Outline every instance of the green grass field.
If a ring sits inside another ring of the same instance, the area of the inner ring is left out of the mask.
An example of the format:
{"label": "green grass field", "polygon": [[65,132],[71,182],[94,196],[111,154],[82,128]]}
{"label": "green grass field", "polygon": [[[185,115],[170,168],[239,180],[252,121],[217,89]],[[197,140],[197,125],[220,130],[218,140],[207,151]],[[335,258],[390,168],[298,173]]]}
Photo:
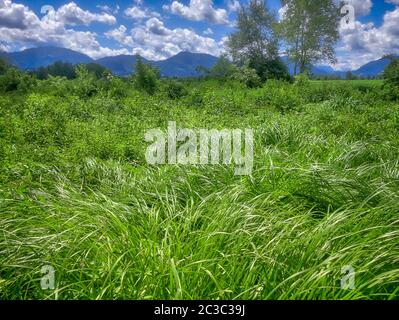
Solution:
{"label": "green grass field", "polygon": [[[326,83],[302,87],[270,81],[264,88],[249,90],[233,82],[206,81],[186,83],[189,94],[177,100],[170,99],[162,90],[152,97],[127,87],[100,90],[85,97],[86,82],[49,79],[31,90],[0,95],[0,299],[399,299],[399,105],[380,96],[379,82],[337,82],[333,87]],[[166,129],[168,121],[176,121],[180,128],[253,129],[255,134],[254,171],[250,176],[235,176],[232,166],[191,166],[175,165],[151,166],[146,163],[144,134],[147,130],[158,127]],[[41,290],[42,266],[51,265],[55,271],[55,290]],[[355,272],[354,287],[342,287],[348,267]],[[370,90],[358,89],[366,83]]]}
{"label": "green grass field", "polygon": [[341,86],[345,85],[358,89],[365,91],[366,90],[370,90],[374,89],[379,88],[383,85],[383,80],[349,80],[351,81],[345,80],[312,80],[311,83],[315,86]]}

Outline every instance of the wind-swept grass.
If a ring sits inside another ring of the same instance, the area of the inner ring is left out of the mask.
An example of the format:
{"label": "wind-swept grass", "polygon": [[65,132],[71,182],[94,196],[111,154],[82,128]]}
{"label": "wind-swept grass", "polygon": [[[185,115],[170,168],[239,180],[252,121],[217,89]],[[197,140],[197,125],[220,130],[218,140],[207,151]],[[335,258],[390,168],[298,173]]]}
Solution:
{"label": "wind-swept grass", "polygon": [[[133,91],[125,98],[118,99],[96,96],[83,101],[73,96],[63,98],[51,93],[36,92],[23,97],[3,96],[0,100],[1,173],[0,178],[0,294],[1,299],[397,299],[399,295],[399,148],[399,110],[397,105],[371,99],[354,89],[346,98],[331,96],[329,92],[317,103],[287,87],[287,94],[292,94],[288,106],[275,85],[257,90],[238,89],[234,84],[200,83],[186,98],[171,101],[162,95],[149,97]],[[253,174],[245,177],[234,176],[234,168],[223,166],[148,166],[145,161],[144,132],[151,128],[166,128],[168,121],[176,121],[180,128],[253,128],[255,132],[255,164]],[[44,264],[53,266],[56,272],[56,290],[40,289],[41,268]],[[355,270],[355,288],[341,288],[342,270],[348,267]],[[290,108],[299,101],[299,107]]]}

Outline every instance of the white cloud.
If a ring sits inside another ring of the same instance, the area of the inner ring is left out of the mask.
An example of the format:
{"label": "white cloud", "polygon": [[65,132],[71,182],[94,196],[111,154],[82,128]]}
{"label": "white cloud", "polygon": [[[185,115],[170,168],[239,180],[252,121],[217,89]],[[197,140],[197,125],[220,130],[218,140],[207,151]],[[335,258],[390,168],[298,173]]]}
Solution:
{"label": "white cloud", "polygon": [[213,0],[190,0],[188,7],[177,1],[173,1],[171,5],[163,5],[164,10],[170,11],[172,13],[183,17],[189,20],[196,21],[207,21],[211,23],[218,24],[227,24],[229,23],[227,10],[223,9],[215,9],[213,5]]}
{"label": "white cloud", "polygon": [[229,0],[228,3],[228,9],[230,13],[233,12],[237,12],[239,10],[241,6],[238,0]]}
{"label": "white cloud", "polygon": [[105,33],[105,36],[108,38],[113,39],[118,42],[118,43],[123,44],[129,47],[133,47],[134,45],[134,43],[133,38],[126,33],[127,29],[124,25],[121,25],[119,28],[111,30]]}
{"label": "white cloud", "polygon": [[146,8],[142,8],[137,6],[132,6],[134,7],[127,8],[124,13],[125,13],[126,16],[133,19],[140,20],[146,18],[155,17],[159,17],[160,15],[159,13],[151,11]]}
{"label": "white cloud", "polygon": [[205,35],[213,35],[214,33],[212,29],[211,28],[207,28],[203,33]]}
{"label": "white cloud", "polygon": [[76,3],[72,2],[67,4],[60,7],[57,11],[48,13],[55,21],[63,23],[65,25],[89,25],[94,22],[98,22],[108,24],[116,24],[116,18],[108,13],[95,14],[88,11],[83,10],[79,7],[78,7]]}
{"label": "white cloud", "polygon": [[132,48],[134,54],[139,54],[148,59],[153,60],[161,60],[174,55],[182,51],[187,51],[201,53],[208,53],[214,55],[220,55],[222,48],[222,44],[211,38],[198,35],[193,30],[181,28],[171,29],[167,28],[162,21],[157,18],[151,18],[143,25],[134,27],[128,35],[126,28],[122,26],[107,33],[107,36],[114,39],[122,45]]}
{"label": "white cloud", "polygon": [[0,43],[0,52],[6,52],[10,51],[11,47],[4,43]]}
{"label": "white cloud", "polygon": [[376,27],[373,23],[368,23],[364,24],[358,21],[355,22],[355,27],[351,29],[345,28],[341,28],[341,41],[342,45],[337,49],[338,61],[337,68],[342,69],[355,69],[367,62],[381,58],[383,55],[392,53],[399,54],[399,7],[396,7],[396,9],[385,13],[382,25],[380,27]]}
{"label": "white cloud", "polygon": [[354,7],[355,11],[355,16],[359,17],[362,16],[366,16],[370,14],[371,10],[373,5],[372,0],[346,0],[345,2],[352,5]]}
{"label": "white cloud", "polygon": [[102,11],[110,14],[114,14],[114,15],[118,14],[120,10],[120,6],[118,5],[114,6],[116,7],[111,7],[107,5],[97,5],[96,8],[100,9]]}
{"label": "white cloud", "polygon": [[0,0],[0,27],[15,29],[27,29],[40,23],[39,19],[32,11],[28,10],[28,8],[21,4],[15,4],[10,0]]}
{"label": "white cloud", "polygon": [[[372,0],[335,0],[335,4],[339,7],[342,3],[351,5],[354,9],[354,13],[356,17],[366,16],[370,14],[373,5]],[[284,16],[287,10],[286,6],[280,8],[278,12],[279,14],[278,18],[281,20],[284,19]]]}
{"label": "white cloud", "polygon": [[86,31],[79,31],[72,29],[67,29],[67,25],[87,25],[93,22],[99,22],[109,24],[115,23],[116,19],[112,16],[108,14],[96,14],[81,9],[76,4],[72,2],[59,8],[58,10],[51,10],[41,19],[32,11],[27,7],[21,4],[14,3],[10,0],[0,0],[0,31],[3,48],[12,49],[19,49],[33,46],[44,45],[51,45],[64,47],[84,53],[94,58],[110,55],[120,54],[127,51],[126,49],[116,50],[102,47],[97,40],[97,36],[94,32]]}
{"label": "white cloud", "polygon": [[399,5],[399,0],[385,0],[385,2],[396,5]]}

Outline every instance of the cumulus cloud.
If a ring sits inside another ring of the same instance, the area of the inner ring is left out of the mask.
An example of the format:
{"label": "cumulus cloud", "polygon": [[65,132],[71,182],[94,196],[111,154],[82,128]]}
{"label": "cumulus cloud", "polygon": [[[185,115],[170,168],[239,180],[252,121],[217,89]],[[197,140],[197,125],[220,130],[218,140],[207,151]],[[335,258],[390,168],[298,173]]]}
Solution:
{"label": "cumulus cloud", "polygon": [[118,42],[118,43],[123,44],[129,47],[133,47],[134,46],[134,42],[132,37],[127,34],[127,28],[123,25],[122,24],[119,28],[111,30],[105,33],[105,36],[108,38],[113,39]]}
{"label": "cumulus cloud", "polygon": [[177,1],[173,1],[171,5],[163,5],[164,10],[170,11],[172,13],[183,17],[189,20],[196,21],[206,21],[215,24],[227,24],[229,23],[227,10],[223,9],[215,9],[213,5],[213,0],[190,0],[189,6],[187,6]]}
{"label": "cumulus cloud", "polygon": [[146,8],[142,8],[138,6],[132,6],[134,7],[127,8],[124,13],[125,13],[126,16],[133,19],[140,20],[146,18],[155,17],[159,17],[160,15],[159,13],[152,11],[151,11]]}
{"label": "cumulus cloud", "polygon": [[85,53],[94,58],[96,58],[108,55],[120,54],[127,51],[126,49],[116,50],[102,47],[97,40],[97,36],[94,32],[86,31],[79,31],[72,29],[68,29],[67,26],[86,25],[96,22],[111,24],[115,23],[116,19],[111,15],[102,13],[102,14],[91,13],[80,8],[73,2],[67,4],[61,7],[57,10],[51,10],[41,19],[31,10],[28,7],[21,4],[14,3],[10,0],[0,0],[0,29],[1,39],[4,44],[2,48],[13,49],[19,49],[31,46],[49,45],[60,46]]}
{"label": "cumulus cloud", "polygon": [[67,4],[60,7],[57,11],[48,13],[52,19],[65,25],[89,25],[94,22],[98,22],[108,24],[116,24],[116,18],[110,14],[106,13],[97,14],[86,11],[77,6],[77,4],[73,2]]}
{"label": "cumulus cloud", "polygon": [[28,8],[21,4],[16,4],[9,0],[0,0],[0,27],[15,29],[26,29],[33,26],[37,26],[40,22],[38,17],[31,11]]}
{"label": "cumulus cloud", "polygon": [[[355,17],[360,17],[369,15],[371,11],[373,4],[372,0],[335,0],[335,3],[338,7],[342,4],[347,4],[353,6],[354,10]],[[285,7],[280,8],[278,12],[279,13],[278,17],[280,20],[284,19],[285,14],[287,10],[287,6],[283,6]],[[399,0],[393,0],[395,1],[399,1]]]}
{"label": "cumulus cloud", "polygon": [[228,8],[229,12],[237,12],[240,8],[241,6],[238,0],[229,0],[228,3]]}
{"label": "cumulus cloud", "polygon": [[362,16],[366,16],[370,14],[371,10],[373,5],[372,0],[345,0],[344,2],[353,6],[355,11],[355,16],[359,17]]}
{"label": "cumulus cloud", "polygon": [[118,5],[114,6],[116,7],[111,7],[107,5],[97,5],[96,8],[100,9],[102,11],[110,14],[114,14],[114,15],[118,14],[120,10],[120,6]]}
{"label": "cumulus cloud", "polygon": [[399,22],[399,7],[396,7],[395,10],[386,12],[381,26],[377,27],[372,23],[363,23],[356,21],[354,28],[341,28],[341,41],[342,45],[337,49],[338,57],[338,63],[337,67],[340,69],[355,69],[368,62],[382,57],[383,55],[392,53],[399,54]]}
{"label": "cumulus cloud", "polygon": [[186,51],[219,55],[222,49],[222,43],[218,42],[211,38],[202,36],[197,34],[192,30],[183,28],[170,29],[165,26],[163,21],[155,17],[150,19],[143,25],[134,27],[128,34],[125,27],[113,30],[107,33],[108,37],[112,38],[124,46],[131,47],[134,54],[139,54],[148,59],[155,60],[161,60],[174,55],[182,51]]}

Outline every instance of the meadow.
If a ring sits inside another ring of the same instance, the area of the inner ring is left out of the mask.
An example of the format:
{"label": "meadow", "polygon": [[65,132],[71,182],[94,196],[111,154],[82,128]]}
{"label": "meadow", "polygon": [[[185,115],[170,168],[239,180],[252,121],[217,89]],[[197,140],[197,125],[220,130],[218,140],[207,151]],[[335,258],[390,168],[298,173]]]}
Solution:
{"label": "meadow", "polygon": [[[200,80],[183,82],[184,91],[172,95],[166,81],[154,96],[135,90],[129,83],[116,78],[95,81],[85,77],[72,80],[54,78],[19,87],[17,91],[0,94],[0,299],[399,299],[399,104],[386,98],[377,82],[308,82],[292,84],[269,80],[262,88],[249,89],[234,81]],[[234,167],[222,165],[202,166],[165,165],[151,166],[146,163],[144,133],[151,128],[166,128],[168,121],[176,121],[180,128],[235,129],[253,128],[255,137],[254,170],[250,176],[234,176]],[[55,290],[41,290],[41,267],[51,265],[55,271]],[[347,288],[341,285],[348,269],[355,271],[354,286]]]}

